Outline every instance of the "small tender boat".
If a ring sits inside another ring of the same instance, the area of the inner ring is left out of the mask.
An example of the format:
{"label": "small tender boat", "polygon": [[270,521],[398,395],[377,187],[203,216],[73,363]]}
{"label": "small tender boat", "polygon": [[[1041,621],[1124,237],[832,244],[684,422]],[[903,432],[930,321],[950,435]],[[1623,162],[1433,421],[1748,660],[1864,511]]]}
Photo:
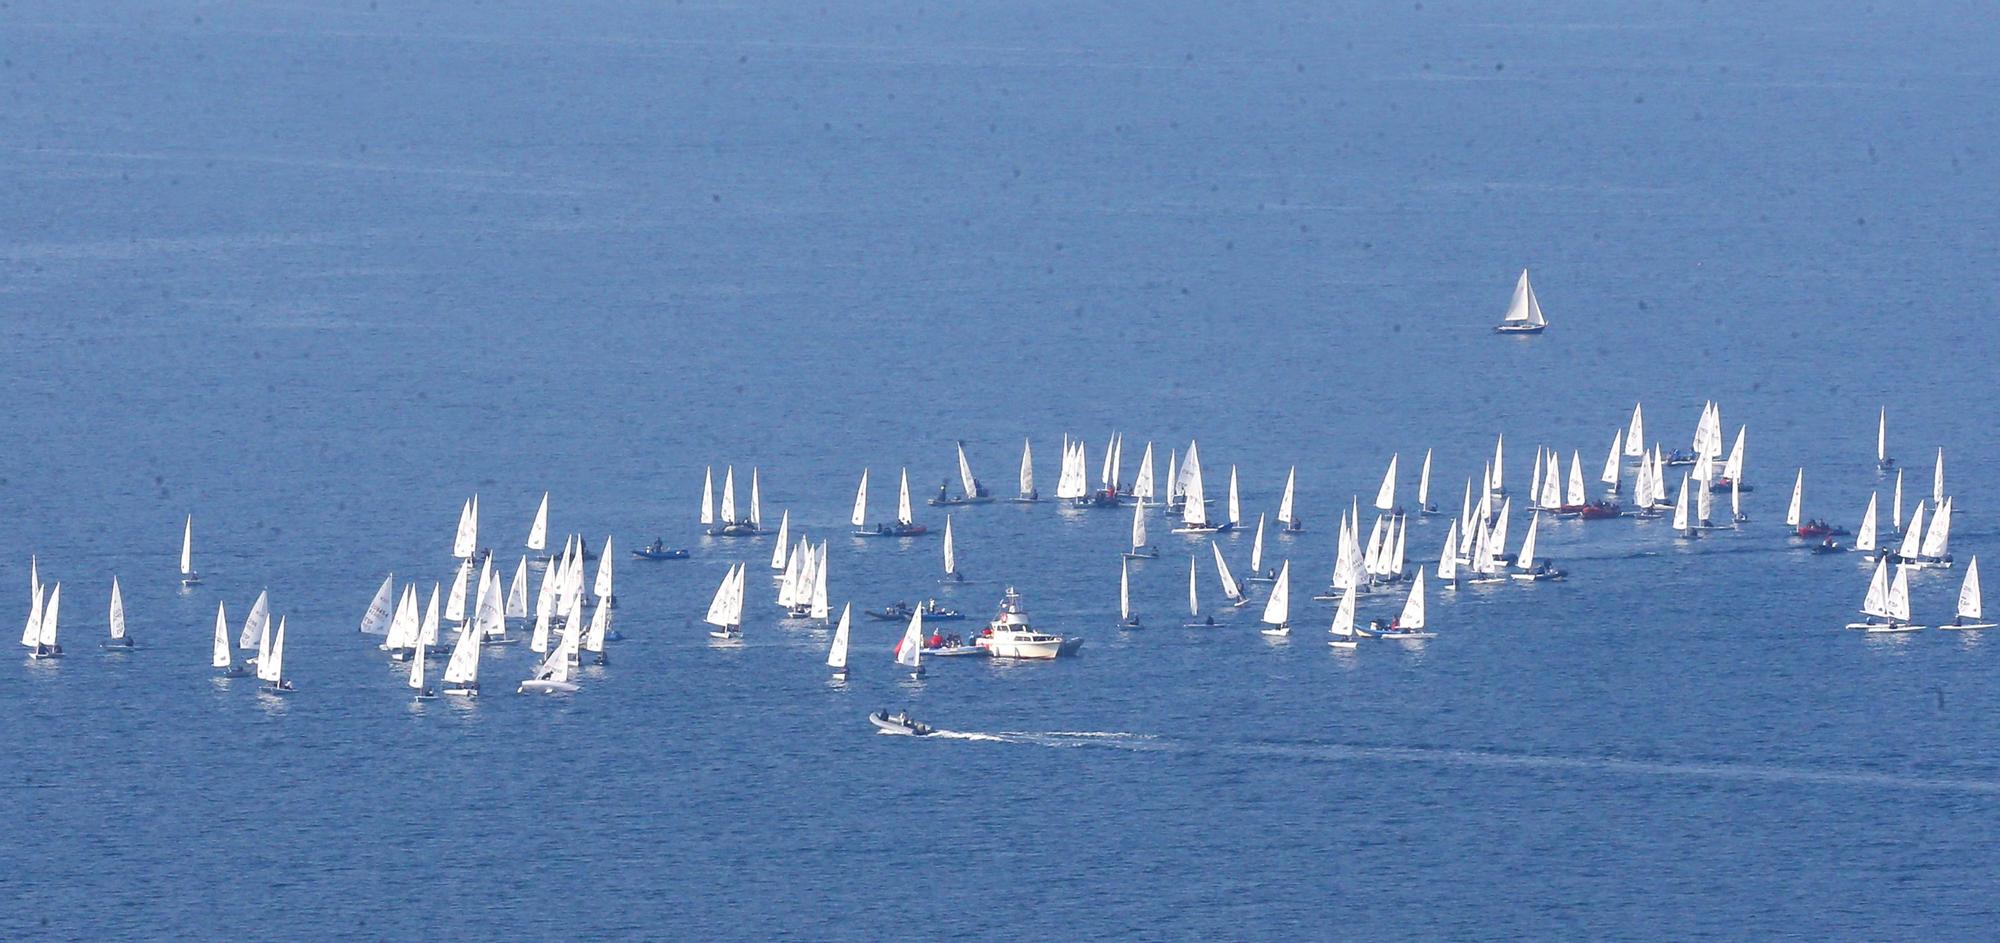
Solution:
{"label": "small tender boat", "polygon": [[892,715],[885,709],[869,714],[869,720],[881,734],[905,736],[927,736],[935,732],[932,728],[909,717],[906,711],[900,711]]}
{"label": "small tender boat", "polygon": [[688,550],[681,548],[673,548],[665,547],[661,541],[656,540],[654,544],[648,547],[635,548],[631,552],[634,558],[644,560],[675,560],[686,559],[690,556]]}
{"label": "small tender boat", "polygon": [[1501,323],[1494,328],[1494,333],[1511,334],[1537,334],[1545,330],[1547,323],[1529,281],[1528,270],[1524,268],[1520,275],[1511,301]]}
{"label": "small tender boat", "polygon": [[902,621],[908,619],[921,607],[925,619],[932,621],[961,621],[965,618],[964,613],[942,605],[934,599],[926,602],[920,607],[914,607],[905,602],[900,601],[882,610],[865,610],[863,614],[878,621]]}

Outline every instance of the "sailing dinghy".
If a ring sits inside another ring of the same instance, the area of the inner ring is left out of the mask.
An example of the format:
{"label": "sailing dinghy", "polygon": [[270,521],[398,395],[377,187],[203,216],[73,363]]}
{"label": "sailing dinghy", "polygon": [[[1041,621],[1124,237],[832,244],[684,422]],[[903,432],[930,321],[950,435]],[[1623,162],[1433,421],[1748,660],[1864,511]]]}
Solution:
{"label": "sailing dinghy", "polygon": [[1435,638],[1435,633],[1427,631],[1424,569],[1420,567],[1414,580],[1402,611],[1388,626],[1382,627],[1370,622],[1378,637],[1386,639],[1419,640]]}
{"label": "sailing dinghy", "polygon": [[927,502],[932,506],[942,506],[990,503],[994,500],[983,483],[972,474],[962,440],[955,441],[958,474],[961,491],[958,496],[949,495],[949,480],[940,485],[938,496]]}
{"label": "sailing dinghy", "polygon": [[1917,631],[1924,627],[1910,623],[1910,613],[1907,569],[1898,565],[1893,581],[1888,575],[1889,563],[1887,557],[1878,561],[1861,609],[1867,618],[1861,622],[1849,623],[1846,628],[1875,633],[1900,633]]}
{"label": "sailing dinghy", "polygon": [[1270,637],[1284,637],[1290,634],[1289,617],[1289,560],[1286,560],[1281,566],[1260,621],[1264,623],[1266,627],[1260,630],[1261,634]]}
{"label": "sailing dinghy", "polygon": [[1150,559],[1158,557],[1160,551],[1156,548],[1149,546],[1145,513],[1146,507],[1145,502],[1134,502],[1134,513],[1130,535],[1130,545],[1123,555],[1126,559]]}
{"label": "sailing dinghy", "polygon": [[1997,625],[1983,618],[1983,607],[1976,555],[1968,563],[1958,599],[1955,617],[1951,623],[1939,625],[1941,629],[1956,630],[1979,630],[1993,628]]}
{"label": "sailing dinghy", "polygon": [[181,583],[183,587],[191,587],[202,583],[200,575],[193,566],[192,555],[192,517],[189,513],[184,526],[184,535],[180,558]]}
{"label": "sailing dinghy", "polygon": [[108,616],[109,638],[103,646],[106,650],[117,651],[131,651],[134,647],[133,641],[127,631],[123,601],[118,581],[114,575],[111,591]]}

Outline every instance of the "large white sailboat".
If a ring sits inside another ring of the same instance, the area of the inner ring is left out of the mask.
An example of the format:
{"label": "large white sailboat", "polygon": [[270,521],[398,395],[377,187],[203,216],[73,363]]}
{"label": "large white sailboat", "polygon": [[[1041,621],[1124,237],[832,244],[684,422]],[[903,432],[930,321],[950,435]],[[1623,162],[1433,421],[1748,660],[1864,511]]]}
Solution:
{"label": "large white sailboat", "polygon": [[1538,334],[1546,328],[1547,322],[1529,281],[1528,270],[1524,268],[1517,281],[1513,296],[1501,323],[1494,328],[1495,333],[1510,334]]}

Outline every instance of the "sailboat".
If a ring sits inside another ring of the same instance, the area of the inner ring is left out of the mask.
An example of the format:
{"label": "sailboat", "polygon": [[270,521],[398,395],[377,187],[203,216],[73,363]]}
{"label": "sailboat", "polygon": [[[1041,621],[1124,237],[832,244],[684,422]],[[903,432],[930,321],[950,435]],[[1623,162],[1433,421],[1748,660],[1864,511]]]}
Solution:
{"label": "sailboat", "polygon": [[843,610],[835,631],[826,661],[827,666],[831,668],[836,678],[845,678],[848,671],[848,656],[850,637],[851,603],[843,605]]}
{"label": "sailboat", "polygon": [[281,615],[275,635],[270,634],[268,620],[264,635],[260,640],[257,664],[257,678],[267,683],[261,690],[274,694],[288,694],[295,690],[291,681],[284,677],[283,670],[286,629],[285,618]]}
{"label": "sailboat", "polygon": [[30,658],[36,660],[62,658],[64,653],[58,642],[58,629],[61,583],[57,582],[50,590],[47,601],[42,605],[39,619],[35,623],[34,643],[30,651]]}
{"label": "sailboat", "polygon": [[1241,507],[1239,494],[1237,466],[1232,464],[1229,481],[1227,509],[1228,513],[1227,520],[1228,526],[1233,528],[1241,523]]}
{"label": "sailboat", "polygon": [[1494,328],[1495,333],[1510,334],[1538,334],[1544,330],[1547,323],[1529,281],[1528,270],[1524,268],[1519,277],[1511,300],[1502,322]]}
{"label": "sailboat", "polygon": [[1276,575],[1262,567],[1264,542],[1265,515],[1260,513],[1256,530],[1253,539],[1249,571],[1245,582],[1258,583],[1272,582]]}
{"label": "sailboat", "polygon": [[1133,518],[1130,534],[1130,546],[1123,556],[1128,559],[1146,559],[1157,558],[1159,554],[1158,549],[1149,546],[1145,514],[1146,506],[1143,502],[1136,502],[1133,509]]}
{"label": "sailboat", "polygon": [[476,494],[463,504],[454,539],[452,555],[457,559],[469,561],[477,555],[478,496]]}
{"label": "sailboat", "polygon": [[1438,564],[1438,578],[1445,588],[1456,589],[1458,561],[1457,545],[1458,535],[1458,522],[1454,519],[1450,524]]}
{"label": "sailboat", "polygon": [[1986,621],[1983,616],[1983,608],[1976,555],[1968,563],[1958,598],[1955,617],[1951,623],[1939,625],[1941,629],[1962,630],[1979,630],[1997,627],[1995,623]]}
{"label": "sailboat", "polygon": [[393,615],[394,601],[394,573],[386,577],[373,598],[363,617],[359,630],[363,635],[386,635]]}
{"label": "sailboat", "polygon": [[269,618],[268,591],[262,591],[255,601],[238,636],[237,647],[243,650],[252,650],[258,647]]}
{"label": "sailboat", "polygon": [[742,639],[742,616],[744,605],[744,564],[738,563],[731,566],[719,586],[703,621],[718,628],[709,633],[711,638],[727,641]]}
{"label": "sailboat", "polygon": [[1642,404],[1636,403],[1626,430],[1624,446],[1624,455],[1629,458],[1642,458],[1648,453],[1645,443]]}
{"label": "sailboat", "polygon": [[1945,503],[1944,476],[1944,456],[1941,446],[1937,451],[1934,471],[1932,504],[1934,508],[1940,507]]}
{"label": "sailboat", "polygon": [[545,563],[548,558],[546,550],[547,546],[549,502],[549,493],[545,491],[525,542],[526,549],[539,561]]}
{"label": "sailboat", "polygon": [[478,672],[482,645],[481,634],[470,626],[460,629],[444,671],[442,693],[447,695],[471,697],[479,694]]}
{"label": "sailboat", "polygon": [[1622,476],[1621,456],[1623,444],[1623,429],[1614,431],[1614,438],[1600,475],[1600,482],[1607,486],[1607,492],[1614,495],[1619,492]]}
{"label": "sailboat", "polygon": [[1350,584],[1343,592],[1329,631],[1332,637],[1329,641],[1329,645],[1337,649],[1353,649],[1357,647],[1357,638],[1363,633],[1355,626],[1355,588]]}
{"label": "sailboat", "polygon": [[1040,499],[1034,484],[1032,450],[1030,440],[1024,439],[1023,449],[1018,476],[1018,492],[1016,497],[1010,500],[1014,503],[1037,503]]}
{"label": "sailboat", "polygon": [[224,678],[243,677],[246,673],[243,668],[232,663],[232,651],[228,631],[228,624],[224,603],[219,600],[214,628],[212,651],[212,667],[222,670]]}
{"label": "sailboat", "polygon": [[1387,639],[1418,640],[1435,638],[1435,634],[1426,630],[1425,574],[1420,566],[1401,612],[1386,628],[1370,624],[1379,637]]}
{"label": "sailboat", "polygon": [[118,581],[114,575],[111,591],[108,615],[109,638],[103,647],[108,650],[129,651],[135,647],[132,638],[128,635],[123,601]]}
{"label": "sailboat", "polygon": [[1953,560],[1949,552],[1949,536],[1954,509],[1954,498],[1946,497],[1936,507],[1918,551],[1918,555],[1911,565],[1920,569],[1947,569],[1953,566]]}
{"label": "sailboat", "polygon": [[1199,605],[1197,585],[1198,567],[1198,554],[1191,554],[1188,582],[1188,599],[1190,615],[1190,620],[1183,628],[1196,628],[1215,627],[1217,623],[1213,616],[1203,618]]}
{"label": "sailboat", "polygon": [[913,678],[920,678],[922,674],[921,655],[925,640],[922,622],[923,612],[922,607],[917,607],[913,612],[905,632],[898,642],[894,650],[894,659],[897,664],[911,668]]}
{"label": "sailboat", "polygon": [[1795,484],[1788,507],[1786,520],[1787,526],[1791,527],[1795,536],[1801,538],[1819,538],[1829,540],[1835,536],[1845,536],[1848,532],[1843,528],[1839,528],[1824,520],[1816,518],[1810,519],[1803,518],[1802,507],[1803,469],[1800,469],[1795,480]]}
{"label": "sailboat", "polygon": [[1535,553],[1540,513],[1533,514],[1519,553],[1515,559],[1510,577],[1517,581],[1531,582],[1563,579],[1567,574],[1548,561],[1536,559]]}
{"label": "sailboat", "polygon": [[[756,471],[753,467],[751,516],[739,518],[736,500],[733,465],[725,467],[725,477],[720,496],[720,507],[715,519],[715,525],[706,532],[711,536],[722,537],[753,536],[761,532],[759,501],[756,482]],[[704,502],[704,516],[707,512],[706,498]]]}
{"label": "sailboat", "polygon": [[1701,536],[1700,531],[1695,527],[1690,515],[1689,498],[1689,476],[1684,472],[1675,505],[1672,526],[1676,534],[1683,539],[1693,539]]}
{"label": "sailboat", "polygon": [[508,586],[504,614],[505,618],[524,619],[529,615],[527,599],[528,587],[528,559],[524,556],[519,559],[516,571]]}
{"label": "sailboat", "polygon": [[[435,700],[437,693],[427,686],[425,676],[427,662],[425,645],[419,644],[415,649],[410,661],[410,669],[407,681],[409,687],[416,692],[413,699],[417,701]],[[435,592],[432,599],[435,604]]]}
{"label": "sailboat", "polygon": [[191,587],[202,583],[200,575],[193,566],[192,555],[192,518],[190,513],[185,520],[183,544],[181,549],[180,562],[181,583],[183,587]]}
{"label": "sailboat", "polygon": [[965,582],[964,575],[957,569],[952,518],[948,513],[943,533],[943,546],[942,551],[944,571],[939,583],[954,584]]}
{"label": "sailboat", "polygon": [[1398,455],[1393,454],[1379,488],[1374,503],[1376,510],[1384,514],[1398,513],[1395,503],[1395,492]]}
{"label": "sailboat", "polygon": [[1885,472],[1895,467],[1895,460],[1888,455],[1886,448],[1886,407],[1882,407],[1878,415],[1878,431],[1876,447],[1876,464],[1879,471]]}
{"label": "sailboat", "polygon": [[1217,544],[1211,541],[1211,548],[1221,584],[1226,598],[1237,608],[1247,605],[1249,600],[1234,579]]}
{"label": "sailboat", "polygon": [[1911,624],[1908,588],[1908,570],[1898,565],[1893,583],[1888,575],[1889,561],[1885,558],[1878,561],[1861,610],[1867,617],[1863,622],[1848,623],[1847,628],[1876,633],[1893,633],[1917,631],[1924,627]]}
{"label": "sailboat", "polygon": [[1289,470],[1282,494],[1276,519],[1281,526],[1280,533],[1285,534],[1297,533],[1303,530],[1303,523],[1295,512],[1295,490],[1296,466],[1292,466]]}
{"label": "sailboat", "polygon": [[1145,446],[1139,467],[1131,487],[1131,494],[1137,504],[1144,505],[1151,502],[1155,495],[1156,486],[1153,461],[1153,447],[1150,441]]}
{"label": "sailboat", "polygon": [[1901,469],[1897,469],[1893,492],[1891,508],[1891,532],[1900,535],[1903,531],[1903,473]]}
{"label": "sailboat", "polygon": [[1290,632],[1289,619],[1289,560],[1286,560],[1281,566],[1260,621],[1267,626],[1259,632],[1265,636],[1280,637],[1288,636]]}
{"label": "sailboat", "polygon": [[1854,551],[1873,555],[1879,553],[1877,511],[1878,495],[1872,493],[1852,546]]}
{"label": "sailboat", "polygon": [[1432,449],[1427,449],[1421,468],[1417,493],[1417,505],[1419,517],[1431,516],[1437,513],[1437,507],[1429,501],[1428,495],[1431,475],[1432,461]]}
{"label": "sailboat", "polygon": [[1180,469],[1184,497],[1181,510],[1181,525],[1173,529],[1172,533],[1210,534],[1229,530],[1234,523],[1211,525],[1207,518],[1205,492],[1196,444],[1191,441],[1189,451]]}
{"label": "sailboat", "polygon": [[580,631],[574,620],[567,620],[561,641],[552,648],[536,668],[532,676],[519,684],[516,693],[565,694],[577,693],[579,686],[571,681],[575,653],[580,643]]}
{"label": "sailboat", "polygon": [[1128,628],[1135,628],[1141,625],[1140,621],[1134,613],[1131,606],[1129,578],[1129,560],[1121,559],[1120,597],[1120,626]]}
{"label": "sailboat", "polygon": [[980,504],[993,502],[993,498],[984,485],[971,472],[963,442],[957,440],[955,444],[959,481],[962,492],[957,496],[949,496],[947,487],[941,484],[938,496],[928,502],[932,506],[942,506],[966,504]]}

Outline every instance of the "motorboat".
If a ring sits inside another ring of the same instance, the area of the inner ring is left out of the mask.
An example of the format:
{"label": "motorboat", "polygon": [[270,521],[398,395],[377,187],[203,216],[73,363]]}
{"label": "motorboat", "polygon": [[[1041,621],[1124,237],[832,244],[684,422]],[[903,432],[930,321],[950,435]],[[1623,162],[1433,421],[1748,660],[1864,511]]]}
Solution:
{"label": "motorboat", "polygon": [[926,602],[919,607],[913,607],[905,602],[898,602],[881,610],[867,610],[863,613],[876,621],[907,621],[920,607],[926,621],[963,621],[965,617],[963,613],[945,606],[933,599]]}
{"label": "motorboat", "polygon": [[659,540],[652,545],[648,547],[635,548],[631,552],[634,558],[642,560],[673,560],[688,559],[689,551],[683,548],[675,548],[665,547]]}
{"label": "motorboat", "polygon": [[869,719],[880,734],[902,736],[926,736],[936,733],[934,729],[909,717],[906,711],[900,711],[892,715],[885,709],[869,714]]}
{"label": "motorboat", "polygon": [[1042,660],[1052,659],[1064,654],[1072,654],[1081,647],[1081,638],[1071,639],[1033,629],[1017,592],[1011,585],[1006,590],[998,613],[976,642],[994,657]]}

